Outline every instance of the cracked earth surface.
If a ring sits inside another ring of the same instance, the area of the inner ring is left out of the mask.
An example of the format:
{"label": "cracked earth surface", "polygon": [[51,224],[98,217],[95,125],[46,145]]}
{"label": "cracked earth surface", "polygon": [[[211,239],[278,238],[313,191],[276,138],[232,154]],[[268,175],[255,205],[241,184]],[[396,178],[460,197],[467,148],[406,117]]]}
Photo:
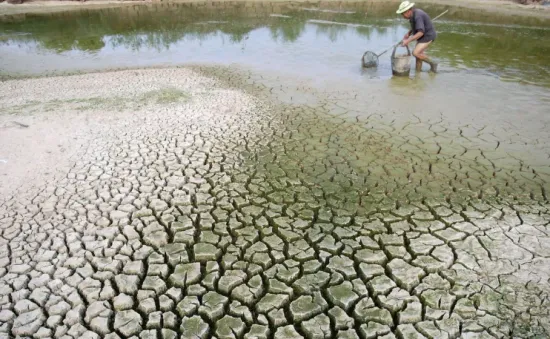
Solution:
{"label": "cracked earth surface", "polygon": [[[189,68],[127,71],[3,82],[0,87],[18,95],[0,100],[7,113],[52,115],[61,111],[76,115],[109,113],[112,119],[89,127],[89,135],[73,135],[80,141],[67,170],[45,182],[21,185],[0,202],[0,337],[69,338],[471,338],[544,337],[550,336],[549,291],[550,264],[548,190],[548,174],[520,160],[510,159],[502,149],[473,147],[483,134],[468,135],[469,146],[455,142],[443,121],[414,123],[409,129],[372,119],[370,127],[330,115],[326,107],[280,104],[259,90],[249,90],[255,83],[235,75],[215,80]],[[420,139],[411,130],[424,132]]]}

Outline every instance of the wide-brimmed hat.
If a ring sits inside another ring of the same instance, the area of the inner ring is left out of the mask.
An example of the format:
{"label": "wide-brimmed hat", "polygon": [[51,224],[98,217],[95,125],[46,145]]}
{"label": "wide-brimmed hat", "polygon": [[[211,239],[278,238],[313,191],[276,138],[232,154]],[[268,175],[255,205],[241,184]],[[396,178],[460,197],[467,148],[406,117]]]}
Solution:
{"label": "wide-brimmed hat", "polygon": [[400,5],[397,11],[396,12],[397,14],[401,14],[405,12],[413,7],[414,7],[415,3],[414,3],[407,1],[403,1]]}

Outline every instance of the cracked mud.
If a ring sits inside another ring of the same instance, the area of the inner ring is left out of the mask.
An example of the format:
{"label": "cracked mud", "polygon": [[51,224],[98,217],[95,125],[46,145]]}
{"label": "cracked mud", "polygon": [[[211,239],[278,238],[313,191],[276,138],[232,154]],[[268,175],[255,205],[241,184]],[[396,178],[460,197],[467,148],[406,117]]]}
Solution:
{"label": "cracked mud", "polygon": [[[0,337],[72,338],[454,338],[546,337],[550,335],[550,241],[547,174],[519,159],[510,159],[502,148],[473,146],[485,144],[482,132],[465,137],[469,145],[455,143],[446,123],[419,121],[408,128],[370,119],[369,126],[330,115],[326,107],[282,104],[271,99],[253,78],[220,75],[222,70],[162,69],[112,72],[52,78],[7,81],[0,84],[3,93],[9,90],[18,95],[0,98],[4,112],[56,118],[51,111],[91,116],[105,112],[116,119],[89,127],[90,136],[80,135],[69,168],[51,180],[23,184],[0,201]],[[55,87],[49,94],[32,94]]]}

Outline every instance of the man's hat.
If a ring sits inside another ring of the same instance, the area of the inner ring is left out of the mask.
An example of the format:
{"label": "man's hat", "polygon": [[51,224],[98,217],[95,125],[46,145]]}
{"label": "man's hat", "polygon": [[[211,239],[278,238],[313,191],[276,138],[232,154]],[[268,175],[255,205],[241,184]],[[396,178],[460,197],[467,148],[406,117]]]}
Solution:
{"label": "man's hat", "polygon": [[405,12],[413,7],[414,7],[415,3],[414,3],[407,1],[403,1],[400,5],[397,11],[396,12],[397,14],[401,14]]}

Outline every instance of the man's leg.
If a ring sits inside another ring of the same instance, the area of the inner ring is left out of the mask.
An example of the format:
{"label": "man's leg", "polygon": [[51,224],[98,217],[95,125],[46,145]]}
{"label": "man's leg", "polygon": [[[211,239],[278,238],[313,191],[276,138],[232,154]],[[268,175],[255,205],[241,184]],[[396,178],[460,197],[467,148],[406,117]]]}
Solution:
{"label": "man's leg", "polygon": [[426,62],[429,63],[433,72],[437,72],[437,63],[433,62],[424,52],[429,46],[431,44],[431,40],[430,42],[422,43],[417,43],[414,50],[412,54],[416,59],[416,70],[419,71],[421,70],[422,62]]}
{"label": "man's leg", "polygon": [[419,59],[421,58],[416,57],[416,70],[418,74],[421,71],[423,60]]}

